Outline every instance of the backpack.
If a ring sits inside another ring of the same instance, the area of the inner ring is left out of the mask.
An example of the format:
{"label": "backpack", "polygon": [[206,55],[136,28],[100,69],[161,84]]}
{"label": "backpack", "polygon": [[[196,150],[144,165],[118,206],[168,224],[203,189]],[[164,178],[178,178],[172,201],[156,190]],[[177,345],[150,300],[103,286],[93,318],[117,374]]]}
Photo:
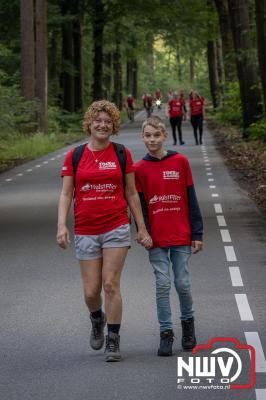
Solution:
{"label": "backpack", "polygon": [[[126,170],[126,163],[127,159],[126,155],[125,146],[121,144],[113,142],[110,143],[113,143],[114,149],[121,169],[123,180],[123,187],[125,190],[126,182],[125,178]],[[72,161],[74,176],[74,187],[75,185],[75,181],[77,168],[82,156],[86,146],[87,146],[87,143],[77,146],[75,149],[72,156]]]}

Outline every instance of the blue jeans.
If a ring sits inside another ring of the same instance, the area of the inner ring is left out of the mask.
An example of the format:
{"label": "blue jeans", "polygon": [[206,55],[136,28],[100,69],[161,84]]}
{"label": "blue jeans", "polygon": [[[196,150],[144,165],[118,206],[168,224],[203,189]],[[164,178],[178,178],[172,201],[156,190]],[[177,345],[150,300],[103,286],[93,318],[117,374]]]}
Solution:
{"label": "blue jeans", "polygon": [[157,314],[161,332],[168,329],[172,329],[172,322],[170,302],[171,277],[170,272],[170,264],[171,262],[174,276],[174,284],[179,297],[181,316],[181,320],[186,320],[192,317],[194,312],[192,305],[192,299],[190,278],[188,268],[188,261],[191,255],[191,246],[171,246],[173,247],[161,248],[160,247],[149,250],[149,259],[152,266],[153,267],[156,280],[156,292]]}

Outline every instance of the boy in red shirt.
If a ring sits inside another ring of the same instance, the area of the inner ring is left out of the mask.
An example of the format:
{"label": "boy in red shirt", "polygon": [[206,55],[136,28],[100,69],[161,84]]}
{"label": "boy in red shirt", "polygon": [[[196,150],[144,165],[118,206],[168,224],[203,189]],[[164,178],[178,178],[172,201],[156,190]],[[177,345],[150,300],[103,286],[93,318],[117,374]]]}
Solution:
{"label": "boy in red shirt", "polygon": [[148,150],[148,154],[136,164],[136,185],[141,201],[145,222],[153,241],[153,248],[149,250],[149,258],[154,271],[156,282],[156,293],[157,311],[160,328],[160,346],[158,350],[158,356],[172,356],[172,346],[174,338],[169,297],[171,285],[170,264],[172,264],[175,288],[179,297],[181,314],[182,333],[182,346],[184,350],[192,350],[196,344],[190,280],[188,268],[188,261],[192,250],[194,254],[202,249],[203,223],[195,191],[189,162],[185,156],[173,151],[165,150],[164,145],[167,135],[165,126],[159,117],[151,117],[144,122],[142,128],[142,138]]}

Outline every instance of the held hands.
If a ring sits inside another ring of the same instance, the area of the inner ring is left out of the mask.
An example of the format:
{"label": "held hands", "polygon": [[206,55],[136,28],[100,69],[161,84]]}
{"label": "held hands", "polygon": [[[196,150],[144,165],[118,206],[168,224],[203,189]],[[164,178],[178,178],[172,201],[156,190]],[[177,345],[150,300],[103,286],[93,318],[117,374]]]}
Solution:
{"label": "held hands", "polygon": [[138,232],[136,237],[136,241],[147,249],[147,250],[151,248],[153,245],[152,239],[146,229],[140,229]]}
{"label": "held hands", "polygon": [[192,253],[195,254],[202,250],[203,248],[203,242],[201,241],[194,240],[196,241],[192,241]]}
{"label": "held hands", "polygon": [[57,243],[61,248],[66,249],[70,243],[70,237],[68,228],[64,225],[62,226],[58,226],[57,236],[56,237],[57,239]]}

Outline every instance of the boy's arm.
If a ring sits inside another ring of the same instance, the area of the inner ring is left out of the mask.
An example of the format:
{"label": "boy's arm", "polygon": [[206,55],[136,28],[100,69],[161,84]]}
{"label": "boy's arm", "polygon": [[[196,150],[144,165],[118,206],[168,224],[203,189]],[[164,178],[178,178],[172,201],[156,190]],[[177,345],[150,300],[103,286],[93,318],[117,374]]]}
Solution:
{"label": "boy's arm", "polygon": [[203,231],[203,222],[195,190],[194,185],[190,185],[192,186],[187,186],[188,197],[189,211],[189,217],[191,226],[192,240],[192,247],[194,247],[195,251],[193,252],[196,252],[202,249]]}

